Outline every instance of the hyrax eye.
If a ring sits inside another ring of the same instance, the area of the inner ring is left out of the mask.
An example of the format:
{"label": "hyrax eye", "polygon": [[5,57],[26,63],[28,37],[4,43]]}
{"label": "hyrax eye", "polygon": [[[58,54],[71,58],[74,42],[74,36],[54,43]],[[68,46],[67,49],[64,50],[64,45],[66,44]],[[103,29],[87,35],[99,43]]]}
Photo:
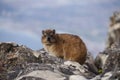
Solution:
{"label": "hyrax eye", "polygon": [[44,32],[43,36],[47,36],[46,32],[45,34]]}

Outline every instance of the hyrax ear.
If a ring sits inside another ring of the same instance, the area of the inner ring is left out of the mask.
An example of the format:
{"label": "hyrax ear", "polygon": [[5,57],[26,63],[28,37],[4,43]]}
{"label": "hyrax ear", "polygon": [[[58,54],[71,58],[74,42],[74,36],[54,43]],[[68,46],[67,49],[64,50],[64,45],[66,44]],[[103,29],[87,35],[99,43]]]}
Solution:
{"label": "hyrax ear", "polygon": [[53,30],[53,34],[57,33],[56,32],[54,28]]}
{"label": "hyrax ear", "polygon": [[42,30],[42,35],[44,35],[44,30]]}

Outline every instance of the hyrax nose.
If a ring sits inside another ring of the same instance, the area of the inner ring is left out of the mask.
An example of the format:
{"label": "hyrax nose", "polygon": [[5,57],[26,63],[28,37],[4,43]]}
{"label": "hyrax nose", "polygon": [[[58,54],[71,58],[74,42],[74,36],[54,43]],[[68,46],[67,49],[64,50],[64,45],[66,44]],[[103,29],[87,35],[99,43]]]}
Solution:
{"label": "hyrax nose", "polygon": [[50,37],[47,37],[47,41],[50,41]]}

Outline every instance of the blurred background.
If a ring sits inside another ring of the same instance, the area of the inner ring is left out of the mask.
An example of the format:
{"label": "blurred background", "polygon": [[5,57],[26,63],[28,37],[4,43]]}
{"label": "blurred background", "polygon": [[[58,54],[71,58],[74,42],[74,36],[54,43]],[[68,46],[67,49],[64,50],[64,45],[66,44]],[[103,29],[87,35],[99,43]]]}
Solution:
{"label": "blurred background", "polygon": [[56,29],[57,32],[62,33],[70,33],[78,35],[83,39],[86,44],[89,51],[96,56],[99,52],[104,50],[105,46],[106,36],[107,38],[107,32],[109,24],[109,17],[114,13],[112,12],[120,10],[120,0],[0,0],[0,42],[15,42],[21,45],[26,45],[26,46],[31,48],[34,50],[38,50],[42,48],[41,39],[41,32],[42,30],[50,28],[51,29]]}

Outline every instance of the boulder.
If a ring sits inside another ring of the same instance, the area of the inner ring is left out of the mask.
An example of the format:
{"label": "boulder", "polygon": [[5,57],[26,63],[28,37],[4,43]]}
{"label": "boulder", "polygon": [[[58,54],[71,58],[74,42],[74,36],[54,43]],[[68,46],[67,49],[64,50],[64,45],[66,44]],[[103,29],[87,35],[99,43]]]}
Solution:
{"label": "boulder", "polygon": [[[17,43],[0,43],[0,80],[108,80],[113,80],[120,79],[120,51],[119,47],[110,48],[105,50],[99,54],[98,55],[94,61],[94,59],[91,53],[88,52],[85,63],[82,65],[79,64],[79,63],[71,61],[66,61],[60,58],[52,56],[43,49],[38,50],[36,51],[29,48],[25,46],[16,44]],[[101,69],[101,73],[100,71]]]}
{"label": "boulder", "polygon": [[[25,46],[16,44],[17,43],[0,43],[0,72],[1,70],[0,76],[0,80],[69,80],[69,77],[70,79],[72,75],[79,75],[85,77],[86,79],[94,77],[96,74],[93,72],[89,71],[90,68],[87,66],[89,60],[86,62],[87,64],[81,65],[80,64],[76,62],[68,61],[68,62],[63,60],[63,59],[52,56],[49,55],[44,49],[38,50],[36,51],[29,48]],[[65,64],[68,63],[70,64]]]}

